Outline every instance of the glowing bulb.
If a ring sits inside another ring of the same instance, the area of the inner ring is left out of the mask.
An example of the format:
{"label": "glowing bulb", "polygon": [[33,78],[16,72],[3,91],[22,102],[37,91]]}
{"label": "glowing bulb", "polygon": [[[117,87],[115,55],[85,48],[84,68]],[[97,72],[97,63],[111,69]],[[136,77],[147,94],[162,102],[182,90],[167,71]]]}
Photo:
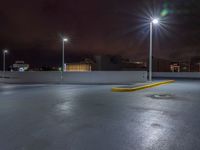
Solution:
{"label": "glowing bulb", "polygon": [[159,23],[159,19],[155,18],[157,19],[153,19],[152,22],[154,24],[158,24]]}
{"label": "glowing bulb", "polygon": [[8,53],[8,50],[3,50],[3,53]]}
{"label": "glowing bulb", "polygon": [[66,42],[69,40],[66,38],[64,38],[63,41]]}

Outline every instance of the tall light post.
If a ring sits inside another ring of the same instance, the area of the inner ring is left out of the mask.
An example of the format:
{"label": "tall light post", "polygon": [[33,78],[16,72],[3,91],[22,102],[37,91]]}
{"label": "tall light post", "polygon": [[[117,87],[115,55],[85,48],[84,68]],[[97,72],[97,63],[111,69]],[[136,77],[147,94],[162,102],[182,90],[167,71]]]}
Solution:
{"label": "tall light post", "polygon": [[64,70],[65,64],[65,60],[64,57],[65,59],[64,53],[65,55],[64,49],[65,51],[65,42],[68,42],[68,39],[67,38],[63,38],[62,41],[63,46],[62,47],[62,71],[61,80],[63,77],[63,73],[65,69]]}
{"label": "tall light post", "polygon": [[150,26],[150,42],[149,57],[149,81],[152,81],[152,56],[153,42],[153,25],[155,25],[159,23],[159,19],[157,18],[153,18],[155,19],[151,19]]}
{"label": "tall light post", "polygon": [[5,72],[5,64],[6,66],[5,62],[6,63],[5,57],[8,52],[7,48],[6,50],[5,48],[3,51],[3,72]]}

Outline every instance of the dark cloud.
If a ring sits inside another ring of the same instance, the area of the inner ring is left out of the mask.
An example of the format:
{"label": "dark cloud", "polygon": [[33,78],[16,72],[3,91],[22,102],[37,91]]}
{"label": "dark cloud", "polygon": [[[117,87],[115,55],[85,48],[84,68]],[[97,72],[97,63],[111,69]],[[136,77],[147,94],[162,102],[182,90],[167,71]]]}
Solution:
{"label": "dark cloud", "polygon": [[[61,35],[67,35],[71,40],[70,44],[67,47],[68,55],[75,54],[73,55],[98,54],[105,54],[103,53],[122,55],[130,57],[144,58],[147,56],[149,31],[147,21],[150,14],[154,14],[159,15],[163,9],[168,9],[168,12],[164,18],[165,22],[165,26],[155,28],[155,38],[154,55],[161,57],[169,56],[175,50],[196,45],[198,47],[200,38],[199,17],[199,4],[198,0],[193,0],[189,2],[186,0],[152,0],[154,1],[144,0],[139,1],[137,0],[98,0],[27,0],[8,0],[1,2],[0,10],[0,48],[6,47],[12,49],[12,56],[13,60],[20,58],[21,59],[27,59],[28,61],[35,62],[32,56],[39,54],[37,62],[58,62],[61,48]],[[188,50],[183,49],[187,52]]]}

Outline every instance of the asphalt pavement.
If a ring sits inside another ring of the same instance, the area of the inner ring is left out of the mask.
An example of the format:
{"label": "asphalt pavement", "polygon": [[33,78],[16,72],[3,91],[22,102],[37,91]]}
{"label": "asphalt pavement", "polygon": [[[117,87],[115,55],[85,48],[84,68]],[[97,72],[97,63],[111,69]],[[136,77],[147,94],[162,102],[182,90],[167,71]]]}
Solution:
{"label": "asphalt pavement", "polygon": [[47,85],[44,84],[32,85],[0,84],[0,150],[200,150],[200,80],[180,80],[170,84],[128,93],[119,93],[111,91],[112,85]]}

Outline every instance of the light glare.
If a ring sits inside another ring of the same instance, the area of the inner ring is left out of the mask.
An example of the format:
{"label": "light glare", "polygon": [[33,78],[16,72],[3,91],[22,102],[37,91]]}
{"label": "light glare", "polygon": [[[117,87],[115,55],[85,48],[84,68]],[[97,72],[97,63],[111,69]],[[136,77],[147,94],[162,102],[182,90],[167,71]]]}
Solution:
{"label": "light glare", "polygon": [[152,22],[154,24],[158,24],[159,23],[159,19],[155,18],[157,19],[153,19]]}
{"label": "light glare", "polygon": [[8,50],[3,50],[3,53],[8,53]]}
{"label": "light glare", "polygon": [[66,42],[69,40],[66,38],[64,38],[63,41]]}

